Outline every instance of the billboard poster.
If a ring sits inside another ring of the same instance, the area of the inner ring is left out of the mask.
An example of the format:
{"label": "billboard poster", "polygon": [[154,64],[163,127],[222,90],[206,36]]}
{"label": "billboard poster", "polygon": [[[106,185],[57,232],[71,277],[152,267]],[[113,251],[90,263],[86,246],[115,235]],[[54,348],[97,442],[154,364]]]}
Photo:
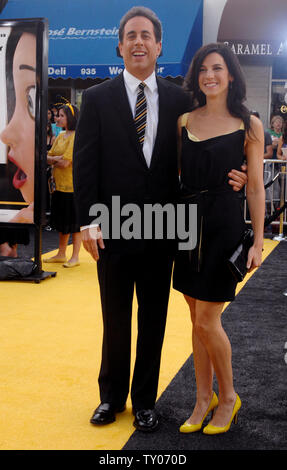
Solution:
{"label": "billboard poster", "polygon": [[0,20],[0,222],[11,224],[18,223],[35,224],[35,206],[40,207],[42,197],[41,186],[44,165],[43,144],[45,125],[46,104],[43,99],[43,65],[46,54],[44,37],[47,32],[47,22],[41,19],[28,19],[24,20]]}

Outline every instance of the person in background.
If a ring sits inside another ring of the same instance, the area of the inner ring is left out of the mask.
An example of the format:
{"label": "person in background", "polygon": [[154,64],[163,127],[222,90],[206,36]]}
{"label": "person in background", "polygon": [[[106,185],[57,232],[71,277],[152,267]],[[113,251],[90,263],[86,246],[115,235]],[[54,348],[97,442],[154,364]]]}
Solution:
{"label": "person in background", "polygon": [[[51,166],[47,164],[46,173],[46,178],[47,182],[46,187],[46,215],[48,219],[49,219],[51,208],[51,196],[49,190],[49,179],[51,175]],[[56,137],[53,133],[51,120],[50,122],[49,117],[49,111],[48,111],[47,132],[47,151],[51,150],[53,144],[56,138]],[[51,230],[51,228],[48,222],[45,228],[46,232]],[[50,110],[50,114],[51,116],[51,112]]]}
{"label": "person in background", "polygon": [[[283,125],[283,131],[281,136],[279,139],[277,150],[277,158],[281,160],[287,160],[287,120],[286,120]],[[282,165],[281,172],[282,170],[280,181],[280,187],[283,192],[280,195],[282,199],[281,198],[280,203],[281,205],[285,199],[286,202],[286,165]]]}
{"label": "person in background", "polygon": [[[270,123],[270,127],[268,130],[271,136],[272,140],[272,144],[273,154],[272,159],[277,159],[277,152],[279,140],[282,134],[283,122],[283,118],[279,115],[274,115],[271,119]],[[277,208],[280,206],[281,183],[280,179],[276,179],[272,185],[273,193],[272,199],[274,207]],[[274,164],[274,174],[271,176],[273,177],[279,172],[281,171],[281,167],[280,163]]]}
{"label": "person in background", "polygon": [[52,127],[53,134],[54,134],[56,138],[63,129],[62,128],[58,126],[57,122],[58,114],[58,108],[54,105],[52,105],[48,110],[48,122],[50,122]]}
{"label": "person in background", "polygon": [[287,160],[287,150],[281,150],[287,148],[287,120],[284,122],[282,135],[280,137],[278,142],[277,153],[277,158],[283,160]]}
{"label": "person in background", "polygon": [[[272,140],[270,132],[268,130],[264,130],[264,150],[263,159],[272,159],[273,153]],[[255,116],[259,118],[260,120],[260,115],[258,111],[252,110],[250,114]]]}
{"label": "person in background", "polygon": [[273,159],[277,159],[277,149],[279,140],[282,134],[283,123],[283,119],[280,115],[276,115],[271,118],[270,124],[270,128],[268,130],[271,136],[272,140],[273,155]]}
{"label": "person in background", "polygon": [[47,124],[47,151],[49,151],[52,147],[53,144],[56,138],[56,136],[54,135],[51,122],[48,121]]}
{"label": "person in background", "polygon": [[[78,109],[74,106],[70,104],[66,104],[59,109],[58,123],[61,128],[66,130],[60,133],[48,153],[47,160],[48,164],[52,166],[52,170],[56,184],[56,191],[52,194],[51,205],[51,227],[55,229],[59,232],[59,245],[58,252],[55,256],[42,260],[47,263],[63,263],[64,267],[69,268],[74,267],[79,265],[79,254],[81,243],[81,239],[80,228],[76,218],[74,199],[72,169],[73,152],[75,132],[78,116]],[[67,262],[66,255],[66,251],[70,235],[72,233],[73,250],[71,258]]]}

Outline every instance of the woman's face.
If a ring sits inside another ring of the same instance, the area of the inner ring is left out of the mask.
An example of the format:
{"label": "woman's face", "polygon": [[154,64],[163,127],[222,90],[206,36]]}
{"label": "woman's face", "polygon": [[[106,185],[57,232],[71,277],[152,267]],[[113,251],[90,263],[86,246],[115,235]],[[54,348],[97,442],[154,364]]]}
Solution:
{"label": "woman's face", "polygon": [[58,126],[63,128],[66,129],[67,129],[67,117],[63,109],[60,109],[58,114],[57,123]]}
{"label": "woman's face", "polygon": [[282,130],[282,123],[281,119],[275,119],[273,122],[273,128],[275,132],[279,134]]}
{"label": "woman's face", "polygon": [[227,66],[223,58],[220,54],[214,52],[207,55],[204,60],[200,68],[198,79],[199,85],[200,90],[208,97],[213,97],[223,93],[227,96],[229,83],[233,79],[229,73]]}
{"label": "woman's face", "polygon": [[35,110],[36,88],[36,39],[34,35],[24,32],[19,41],[15,51],[13,63],[13,74],[16,100],[16,104],[13,116],[9,123],[0,136],[1,140],[9,147],[8,159],[18,167],[13,179],[13,184],[15,188],[20,190],[25,201],[29,203],[33,202],[34,198],[34,157],[35,135]]}

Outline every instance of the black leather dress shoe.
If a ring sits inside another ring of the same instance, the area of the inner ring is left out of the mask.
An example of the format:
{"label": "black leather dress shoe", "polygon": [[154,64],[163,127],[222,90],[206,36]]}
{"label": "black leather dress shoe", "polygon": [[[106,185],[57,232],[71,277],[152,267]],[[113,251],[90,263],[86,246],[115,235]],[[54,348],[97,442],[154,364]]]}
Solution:
{"label": "black leather dress shoe", "polygon": [[155,411],[156,410],[149,410],[151,409],[145,410],[141,410],[134,412],[135,416],[135,419],[133,424],[137,430],[145,432],[152,432],[156,430],[158,426],[159,422],[158,417]]}
{"label": "black leather dress shoe", "polygon": [[103,425],[111,423],[115,421],[115,415],[116,413],[124,411],[126,407],[124,405],[121,407],[116,407],[109,403],[101,403],[94,412],[92,418],[90,419],[90,423],[98,425]]}

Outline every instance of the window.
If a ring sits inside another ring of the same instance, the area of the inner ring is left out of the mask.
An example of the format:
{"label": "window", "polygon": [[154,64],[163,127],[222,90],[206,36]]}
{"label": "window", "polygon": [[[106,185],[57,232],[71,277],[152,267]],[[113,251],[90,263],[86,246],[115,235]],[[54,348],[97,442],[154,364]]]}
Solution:
{"label": "window", "polygon": [[286,120],[287,118],[287,74],[285,80],[281,79],[282,80],[272,80],[271,99],[271,116],[275,115],[281,115],[284,120]]}

